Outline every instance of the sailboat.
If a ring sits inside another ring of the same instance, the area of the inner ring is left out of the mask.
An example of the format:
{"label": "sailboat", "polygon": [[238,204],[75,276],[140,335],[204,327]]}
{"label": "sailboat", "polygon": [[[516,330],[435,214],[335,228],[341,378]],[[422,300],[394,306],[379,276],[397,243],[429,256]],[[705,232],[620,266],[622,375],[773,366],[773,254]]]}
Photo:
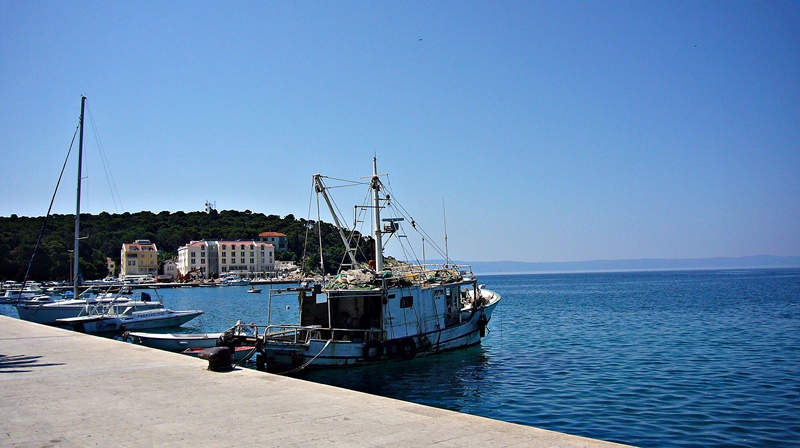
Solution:
{"label": "sailboat", "polygon": [[86,97],[82,95],[79,128],[78,151],[77,185],[73,266],[74,278],[72,278],[73,290],[73,299],[56,301],[19,301],[15,303],[19,319],[44,324],[55,324],[58,320],[77,316],[88,313],[91,308],[95,310],[107,311],[113,306],[134,306],[141,310],[163,307],[161,303],[149,300],[149,296],[139,300],[121,295],[115,295],[93,296],[91,289],[79,295],[79,288],[81,281],[79,262],[80,216],[83,148],[84,134],[84,114]]}
{"label": "sailboat", "polygon": [[[383,252],[383,237],[401,236],[402,217],[381,218],[381,212],[392,204],[394,195],[381,196],[385,187],[378,174],[376,157],[370,182],[371,203],[362,209],[372,211],[372,234],[374,250],[368,263],[361,264],[356,261],[356,251],[341,225],[321,175],[314,175],[314,189],[325,201],[339,230],[350,264],[341,263],[343,268],[326,286],[318,284],[290,290],[272,290],[270,296],[270,305],[274,293],[295,293],[299,302],[300,321],[292,324],[269,324],[255,338],[241,335],[241,329],[233,327],[222,335],[221,346],[252,345],[258,347],[257,368],[278,373],[291,373],[307,368],[355,366],[393,360],[409,360],[417,357],[478,344],[485,335],[493,311],[501,299],[500,295],[481,286],[469,266],[457,266],[446,261],[442,265],[402,262],[386,262]],[[417,225],[412,219],[411,226],[417,229]]]}

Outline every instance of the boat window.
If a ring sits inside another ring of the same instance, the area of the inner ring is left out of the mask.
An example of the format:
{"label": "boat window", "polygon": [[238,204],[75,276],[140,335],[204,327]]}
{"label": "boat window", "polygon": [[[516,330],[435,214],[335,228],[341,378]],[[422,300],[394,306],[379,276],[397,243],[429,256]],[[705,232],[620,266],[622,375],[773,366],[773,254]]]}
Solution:
{"label": "boat window", "polygon": [[400,303],[400,307],[402,308],[406,308],[414,306],[413,305],[413,296],[403,296],[405,297],[401,297]]}
{"label": "boat window", "polygon": [[316,303],[326,303],[327,301],[327,293],[320,293],[316,294]]}

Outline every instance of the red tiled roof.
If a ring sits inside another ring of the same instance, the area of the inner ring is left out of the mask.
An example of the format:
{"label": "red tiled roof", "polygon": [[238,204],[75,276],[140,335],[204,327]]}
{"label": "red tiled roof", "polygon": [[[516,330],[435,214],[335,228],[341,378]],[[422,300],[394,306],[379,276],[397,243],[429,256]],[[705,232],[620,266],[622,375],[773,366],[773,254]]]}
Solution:
{"label": "red tiled roof", "polygon": [[207,241],[195,241],[190,243],[185,246],[190,247],[205,247],[209,245],[209,243],[221,245],[234,246],[239,247],[242,245],[249,248],[251,246],[272,246],[272,244],[264,242],[260,242],[251,240],[211,240]]}
{"label": "red tiled roof", "polygon": [[269,231],[267,232],[263,232],[259,234],[259,237],[286,237],[286,235],[282,233]]}

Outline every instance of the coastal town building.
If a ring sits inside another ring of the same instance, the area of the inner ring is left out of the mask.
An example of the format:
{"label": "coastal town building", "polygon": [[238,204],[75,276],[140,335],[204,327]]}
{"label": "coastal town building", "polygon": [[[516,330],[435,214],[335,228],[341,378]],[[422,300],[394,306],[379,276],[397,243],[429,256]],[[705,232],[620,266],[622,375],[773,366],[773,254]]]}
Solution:
{"label": "coastal town building", "polygon": [[273,245],[277,251],[288,251],[288,244],[287,235],[277,232],[267,231],[269,232],[263,232],[259,234],[258,239],[259,242],[265,242]]}
{"label": "coastal town building", "polygon": [[157,279],[159,281],[176,281],[178,277],[177,269],[177,265],[174,259],[170,259],[163,262],[160,272],[161,272]]}
{"label": "coastal town building", "polygon": [[155,244],[148,240],[142,239],[129,244],[123,244],[121,251],[121,265],[120,278],[124,280],[131,277],[145,277],[143,276],[155,277],[158,273],[158,252]]}
{"label": "coastal town building", "polygon": [[106,260],[107,272],[108,272],[107,276],[112,278],[115,277],[116,271],[116,264],[114,260],[107,256]]}
{"label": "coastal town building", "polygon": [[177,272],[180,277],[199,273],[201,278],[210,279],[231,273],[236,273],[244,277],[266,276],[274,271],[275,263],[274,259],[275,247],[271,244],[259,241],[204,241],[193,241],[186,245],[178,248]]}

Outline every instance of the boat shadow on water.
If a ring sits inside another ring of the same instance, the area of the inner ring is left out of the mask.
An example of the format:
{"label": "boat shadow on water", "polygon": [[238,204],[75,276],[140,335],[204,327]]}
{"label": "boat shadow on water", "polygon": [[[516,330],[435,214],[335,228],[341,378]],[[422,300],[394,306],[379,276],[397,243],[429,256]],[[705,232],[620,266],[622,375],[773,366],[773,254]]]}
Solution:
{"label": "boat shadow on water", "polygon": [[491,352],[479,344],[472,346],[407,361],[402,359],[347,368],[305,371],[291,375],[296,378],[370,394],[399,399],[461,412],[469,410],[475,406],[475,400],[488,393],[493,386],[491,374]]}

